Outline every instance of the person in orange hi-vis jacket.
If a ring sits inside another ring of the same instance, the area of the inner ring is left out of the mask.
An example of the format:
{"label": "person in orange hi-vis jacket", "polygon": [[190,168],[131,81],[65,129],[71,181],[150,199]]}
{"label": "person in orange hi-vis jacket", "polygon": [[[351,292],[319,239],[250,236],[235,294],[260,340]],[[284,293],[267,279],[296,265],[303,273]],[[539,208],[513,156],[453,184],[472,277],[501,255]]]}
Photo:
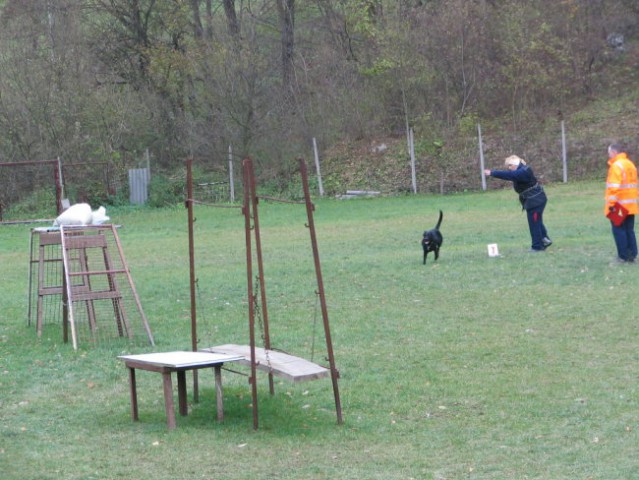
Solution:
{"label": "person in orange hi-vis jacket", "polygon": [[[638,202],[639,194],[637,183],[637,170],[635,165],[628,157],[625,149],[621,144],[613,143],[608,148],[608,171],[606,183],[604,214],[611,219],[612,234],[617,248],[617,261],[621,263],[634,262],[637,256],[637,243],[634,228],[635,216],[639,211],[639,206]],[[612,220],[613,215],[621,211],[626,215],[621,222]]]}

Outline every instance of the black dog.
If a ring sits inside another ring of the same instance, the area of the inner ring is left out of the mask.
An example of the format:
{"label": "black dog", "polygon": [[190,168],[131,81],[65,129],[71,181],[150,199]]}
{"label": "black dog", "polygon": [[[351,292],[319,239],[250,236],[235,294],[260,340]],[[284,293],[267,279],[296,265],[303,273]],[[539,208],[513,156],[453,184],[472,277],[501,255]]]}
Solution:
{"label": "black dog", "polygon": [[436,225],[433,229],[425,231],[421,242],[423,249],[423,264],[427,263],[426,262],[427,256],[429,252],[434,252],[435,256],[435,260],[437,260],[439,256],[439,251],[441,246],[443,242],[443,236],[439,230],[443,217],[443,213],[440,209],[439,219]]}

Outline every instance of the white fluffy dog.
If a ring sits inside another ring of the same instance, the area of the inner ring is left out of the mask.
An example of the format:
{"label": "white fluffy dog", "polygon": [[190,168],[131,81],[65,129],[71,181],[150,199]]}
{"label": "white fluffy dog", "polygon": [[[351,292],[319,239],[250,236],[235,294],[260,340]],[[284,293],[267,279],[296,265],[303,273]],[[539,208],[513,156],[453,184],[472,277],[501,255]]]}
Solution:
{"label": "white fluffy dog", "polygon": [[90,205],[85,203],[79,203],[71,206],[61,214],[54,220],[54,226],[67,225],[77,225],[81,226],[90,225],[99,225],[111,220],[106,214],[106,209],[101,205],[96,211],[92,211]]}

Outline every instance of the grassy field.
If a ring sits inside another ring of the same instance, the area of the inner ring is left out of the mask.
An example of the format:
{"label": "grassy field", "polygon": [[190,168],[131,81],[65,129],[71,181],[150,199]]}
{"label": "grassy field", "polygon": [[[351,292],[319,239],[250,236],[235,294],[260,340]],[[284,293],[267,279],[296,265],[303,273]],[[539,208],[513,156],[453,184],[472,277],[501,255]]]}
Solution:
{"label": "grassy field", "polygon": [[[530,254],[526,220],[511,190],[444,196],[413,196],[343,201],[317,200],[315,216],[345,422],[337,426],[330,379],[294,385],[277,381],[275,396],[269,396],[265,377],[259,377],[260,430],[253,432],[250,389],[245,376],[224,372],[225,422],[216,423],[213,375],[200,374],[200,399],[172,432],[166,429],[160,375],[140,371],[138,378],[140,422],[130,422],[127,371],[116,355],[152,351],[151,347],[120,345],[74,349],[61,341],[61,325],[49,324],[40,340],[26,322],[29,225],[0,227],[1,306],[0,313],[0,478],[17,479],[417,479],[436,480],[481,479],[607,480],[639,478],[639,413],[637,329],[637,285],[639,266],[614,264],[614,243],[602,210],[603,186],[600,182],[549,186],[546,224],[555,244],[544,254]],[[190,349],[188,247],[185,209],[115,210],[107,212],[121,227],[120,238],[159,351]],[[273,346],[322,363],[323,340],[305,212],[303,206],[262,202],[260,211]],[[196,242],[200,346],[248,342],[243,219],[238,210],[197,207]],[[421,232],[433,226],[442,208],[444,243],[439,261],[421,265]],[[501,257],[488,258],[488,243],[498,243]]]}

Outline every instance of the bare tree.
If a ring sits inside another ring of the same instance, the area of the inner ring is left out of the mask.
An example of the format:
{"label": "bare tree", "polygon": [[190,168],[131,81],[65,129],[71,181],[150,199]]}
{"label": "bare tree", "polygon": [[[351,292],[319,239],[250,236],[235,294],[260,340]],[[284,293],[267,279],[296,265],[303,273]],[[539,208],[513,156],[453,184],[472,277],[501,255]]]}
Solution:
{"label": "bare tree", "polygon": [[194,29],[194,34],[195,38],[201,39],[204,34],[204,29],[202,23],[200,12],[200,0],[190,0],[192,12],[193,21]]}
{"label": "bare tree", "polygon": [[295,0],[277,0],[277,4],[280,24],[281,52],[281,58],[282,80],[284,89],[290,91],[293,79],[294,69],[293,57],[294,53],[294,43]]}
{"label": "bare tree", "polygon": [[93,0],[96,13],[100,15],[107,13],[115,22],[116,30],[108,33],[116,37],[114,41],[101,45],[101,53],[108,55],[105,61],[113,61],[114,63],[131,62],[135,65],[142,77],[146,77],[149,64],[148,50],[151,45],[149,31],[152,18],[156,8],[156,0]]}
{"label": "bare tree", "polygon": [[228,31],[231,37],[237,40],[239,36],[240,32],[240,27],[236,13],[235,8],[235,0],[223,0],[225,15],[226,15],[227,25]]}

